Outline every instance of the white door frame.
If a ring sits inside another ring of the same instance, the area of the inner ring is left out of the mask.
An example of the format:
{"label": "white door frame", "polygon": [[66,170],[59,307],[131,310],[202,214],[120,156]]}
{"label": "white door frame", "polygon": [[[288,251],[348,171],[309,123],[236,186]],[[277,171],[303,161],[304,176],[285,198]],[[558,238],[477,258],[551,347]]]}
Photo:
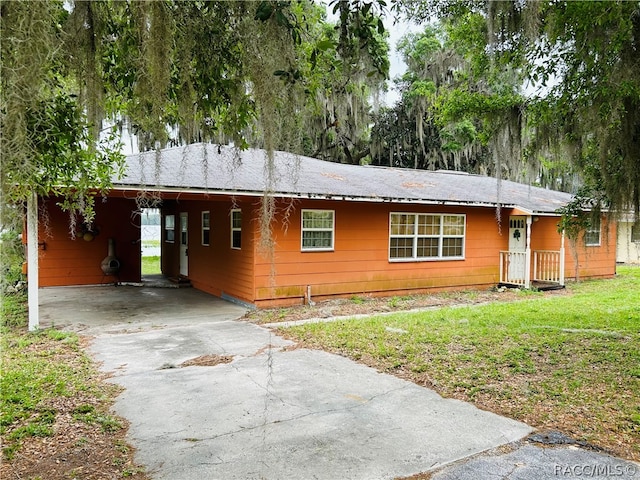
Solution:
{"label": "white door frame", "polygon": [[529,252],[530,224],[530,216],[518,215],[513,215],[509,217],[509,253],[519,253],[522,255],[509,255],[508,278],[515,280],[520,284],[524,284],[527,289],[529,285],[529,269],[530,257]]}
{"label": "white door frame", "polygon": [[179,217],[180,218],[179,225],[179,241],[180,245],[179,264],[179,272],[181,276],[188,277],[188,212],[180,212]]}

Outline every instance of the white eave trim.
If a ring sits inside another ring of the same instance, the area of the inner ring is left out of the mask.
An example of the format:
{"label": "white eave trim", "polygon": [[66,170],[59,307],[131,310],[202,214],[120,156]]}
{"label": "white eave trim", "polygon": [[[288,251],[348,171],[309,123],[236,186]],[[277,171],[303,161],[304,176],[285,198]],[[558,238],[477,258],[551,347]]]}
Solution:
{"label": "white eave trim", "polygon": [[[384,203],[395,203],[429,205],[457,206],[491,208],[518,209],[527,215],[550,216],[559,216],[554,212],[535,212],[517,205],[505,204],[498,205],[492,202],[482,202],[439,200],[408,198],[382,197],[362,197],[328,193],[324,194],[289,192],[271,192],[274,196],[283,198],[306,199]],[[265,195],[266,191],[236,190],[222,190],[218,189],[212,190],[197,188],[163,187],[151,186],[119,185],[114,185],[111,190],[120,191],[138,191],[163,192],[175,194],[195,194],[225,196],[240,196],[261,197]]]}

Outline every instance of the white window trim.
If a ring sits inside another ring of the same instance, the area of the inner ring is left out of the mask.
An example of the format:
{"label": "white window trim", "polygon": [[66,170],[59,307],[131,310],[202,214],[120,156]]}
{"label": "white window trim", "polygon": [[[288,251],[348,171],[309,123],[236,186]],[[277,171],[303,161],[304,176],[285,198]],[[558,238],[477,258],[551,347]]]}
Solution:
{"label": "white window trim", "polygon": [[[300,243],[302,252],[320,252],[335,251],[335,210],[319,209],[301,209],[301,228]],[[332,225],[331,229],[325,228],[304,228],[304,212],[311,212],[324,213],[328,212],[332,214]],[[306,231],[321,231],[326,232],[331,231],[331,247],[308,247],[303,245],[304,233]]]}
{"label": "white window trim", "polygon": [[[164,217],[164,241],[167,243],[175,243],[175,215],[173,214],[166,214]],[[171,228],[168,228],[167,223],[167,219],[171,216],[173,220],[173,224]],[[173,231],[173,240],[168,240],[167,237],[167,232],[169,231]]]}
{"label": "white window trim", "polygon": [[230,245],[231,249],[237,250],[241,250],[242,244],[242,239],[239,247],[234,246],[233,241],[234,241],[233,234],[234,232],[239,231],[242,238],[242,217],[241,220],[241,227],[235,227],[233,222],[234,218],[234,213],[238,212],[242,215],[242,209],[232,209],[230,215]]}
{"label": "white window trim", "polygon": [[[600,247],[602,239],[602,223],[599,218],[596,226],[592,226],[588,227],[585,231],[584,242],[585,247]],[[598,237],[597,242],[587,242],[587,236],[590,234],[594,234],[597,229]]]}
{"label": "white window trim", "polygon": [[[202,246],[210,246],[211,238],[210,239],[211,231],[211,227],[210,229],[211,222],[211,218],[210,211],[202,211],[201,214],[201,242]],[[205,243],[204,238],[204,234],[205,230],[209,232],[209,242]],[[204,219],[206,213],[209,219],[209,226],[205,227]]]}
{"label": "white window trim", "polygon": [[[389,217],[389,228],[388,233],[389,241],[387,250],[389,262],[395,263],[398,262],[418,262],[441,261],[465,260],[466,252],[466,237],[467,231],[466,214],[448,213],[414,212],[390,212]],[[417,220],[419,215],[441,216],[440,229],[440,233],[438,236],[432,235],[426,236],[422,235],[418,235]],[[393,215],[410,215],[414,216],[414,234],[410,235],[391,235],[391,223]],[[420,237],[436,237],[440,239],[438,247],[439,256],[435,257],[416,257],[417,247],[417,239]],[[392,238],[413,238],[412,252],[413,257],[391,258],[391,242]],[[451,216],[462,217],[464,220],[464,231],[463,235],[444,235],[442,231],[444,224],[443,216]],[[462,256],[442,256],[443,238],[462,238]]]}

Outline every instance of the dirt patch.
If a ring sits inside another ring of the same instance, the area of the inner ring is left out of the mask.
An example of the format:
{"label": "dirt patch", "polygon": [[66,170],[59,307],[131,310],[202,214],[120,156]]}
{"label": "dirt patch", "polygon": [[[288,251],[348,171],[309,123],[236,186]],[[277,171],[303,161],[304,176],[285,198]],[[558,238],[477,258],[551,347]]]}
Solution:
{"label": "dirt patch", "polygon": [[149,479],[134,462],[132,449],[125,442],[126,424],[117,432],[103,431],[101,427],[74,420],[70,411],[58,415],[54,427],[55,435],[48,437],[34,437],[25,442],[20,450],[11,462],[4,462],[0,467],[0,478],[11,479],[36,478],[56,480],[75,478],[90,479],[112,479],[126,477],[134,479]]}
{"label": "dirt patch", "polygon": [[185,361],[180,364],[179,363],[179,367],[198,366],[216,366],[216,365],[229,363],[233,360],[233,356],[212,354],[204,355]]}
{"label": "dirt patch", "polygon": [[250,312],[244,316],[245,320],[259,324],[304,320],[318,318],[327,318],[343,316],[368,315],[412,310],[464,305],[475,305],[496,302],[510,302],[528,299],[533,296],[540,297],[570,295],[569,291],[565,289],[536,292],[522,291],[518,289],[503,288],[486,291],[471,291],[449,292],[419,295],[387,297],[356,296],[346,299],[335,299],[317,302],[313,305],[305,305],[283,308],[258,310]]}
{"label": "dirt patch", "polygon": [[[38,405],[38,412],[49,412],[55,419],[52,424],[53,435],[47,436],[33,436],[23,439],[21,447],[17,450],[11,460],[3,459],[0,465],[0,479],[36,479],[59,480],[80,479],[93,480],[116,479],[126,477],[137,480],[149,480],[142,467],[133,462],[134,450],[127,443],[125,437],[129,425],[124,419],[113,416],[110,412],[112,400],[119,392],[119,388],[106,382],[108,375],[98,374],[94,379],[96,383],[102,385],[100,394],[90,394],[81,391],[71,396],[63,396],[50,399],[42,405]],[[81,363],[85,361],[81,352],[73,352],[66,350],[60,358],[52,357],[51,361],[70,363]],[[41,355],[50,354],[47,345],[30,345],[33,355]],[[17,425],[7,427],[5,434],[8,437]],[[87,347],[89,340],[82,338],[81,342],[83,349]]]}

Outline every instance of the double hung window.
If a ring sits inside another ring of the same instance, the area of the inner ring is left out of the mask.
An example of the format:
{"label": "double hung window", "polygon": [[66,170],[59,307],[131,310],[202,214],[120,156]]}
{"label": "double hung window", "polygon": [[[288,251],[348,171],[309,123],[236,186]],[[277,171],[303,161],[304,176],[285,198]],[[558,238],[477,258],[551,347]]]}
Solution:
{"label": "double hung window", "polygon": [[584,242],[586,246],[600,246],[601,242],[601,223],[599,218],[591,221],[591,225],[586,229],[584,237]]}
{"label": "double hung window", "polygon": [[242,237],[242,213],[240,209],[235,209],[231,211],[231,249],[241,249]]}
{"label": "double hung window", "polygon": [[165,215],[164,230],[164,238],[165,242],[169,242],[171,243],[175,241],[175,215]]}
{"label": "double hung window", "polygon": [[600,247],[600,219],[598,218],[594,220],[591,220],[591,224],[584,233],[584,244],[588,247]]}
{"label": "double hung window", "polygon": [[390,229],[389,260],[394,261],[419,260],[437,260],[464,259],[465,235],[466,220],[465,215],[449,214],[390,213]]}
{"label": "double hung window", "polygon": [[334,249],[334,221],[335,213],[331,210],[302,210],[302,232],[301,247],[302,251],[330,251]]}
{"label": "double hung window", "polygon": [[201,242],[203,246],[210,246],[210,211],[202,211],[201,216],[201,223],[202,229],[201,238]]}

